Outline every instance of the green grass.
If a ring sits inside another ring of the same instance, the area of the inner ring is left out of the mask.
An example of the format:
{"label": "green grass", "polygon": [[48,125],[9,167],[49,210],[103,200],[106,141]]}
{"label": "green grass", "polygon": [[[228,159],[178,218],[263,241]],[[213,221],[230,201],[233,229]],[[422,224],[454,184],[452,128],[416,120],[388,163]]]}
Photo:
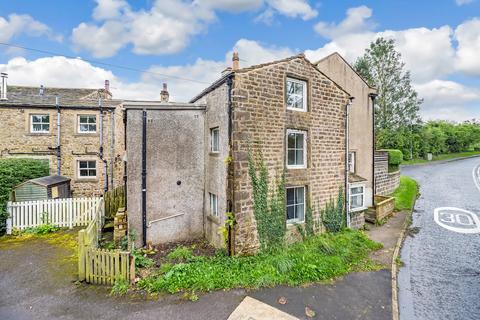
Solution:
{"label": "green grass", "polygon": [[[434,155],[432,159],[432,161],[448,160],[449,159],[462,158],[471,156],[476,155],[480,155],[480,151],[466,151],[464,152],[454,153],[444,154]],[[425,163],[432,162],[422,158],[417,158],[412,160],[404,161],[403,160],[402,165],[412,165]]]}
{"label": "green grass", "polygon": [[400,184],[399,186],[391,196],[395,197],[395,210],[413,210],[414,203],[419,191],[418,183],[410,177],[404,176],[400,176]]}
{"label": "green grass", "polygon": [[367,258],[369,253],[383,246],[371,240],[361,231],[346,230],[338,233],[328,233],[311,237],[304,242],[293,244],[280,249],[251,256],[233,257],[219,255],[211,257],[195,256],[186,263],[178,263],[162,271],[158,270],[152,275],[141,280],[138,285],[149,292],[165,292],[169,293],[195,291],[207,291],[236,288],[251,288],[268,287],[278,285],[295,285],[331,279],[345,274],[354,270],[371,270],[379,267]]}

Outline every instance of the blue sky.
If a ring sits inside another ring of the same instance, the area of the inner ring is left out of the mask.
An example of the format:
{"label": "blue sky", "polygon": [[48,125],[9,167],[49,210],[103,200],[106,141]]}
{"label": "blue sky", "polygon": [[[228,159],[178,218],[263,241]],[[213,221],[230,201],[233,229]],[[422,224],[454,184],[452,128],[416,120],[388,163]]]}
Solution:
{"label": "blue sky", "polygon": [[105,78],[110,80],[115,97],[157,99],[163,82],[168,82],[171,94],[178,101],[186,100],[218,77],[220,72],[228,65],[232,49],[239,52],[242,66],[264,62],[304,51],[309,59],[316,60],[334,51],[339,51],[349,61],[353,62],[374,38],[383,36],[395,39],[399,50],[412,74],[413,84],[425,101],[421,115],[426,119],[440,118],[452,120],[463,120],[475,117],[480,119],[480,50],[480,0],[406,1],[319,1],[297,0],[148,0],[139,1],[113,0],[81,1],[19,1],[0,1],[0,42],[14,44],[53,52],[63,55],[150,71],[151,73],[134,72],[76,59],[0,46],[0,71],[8,71],[10,84],[80,87],[101,87]]}

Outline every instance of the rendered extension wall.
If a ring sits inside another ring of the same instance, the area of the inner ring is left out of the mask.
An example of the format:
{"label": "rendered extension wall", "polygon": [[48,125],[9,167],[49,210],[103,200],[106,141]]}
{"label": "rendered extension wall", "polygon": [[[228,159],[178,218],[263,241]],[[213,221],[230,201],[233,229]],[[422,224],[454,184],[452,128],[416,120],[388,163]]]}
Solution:
{"label": "rendered extension wall", "polygon": [[[203,236],[204,176],[204,110],[195,110],[189,109],[177,110],[156,110],[148,109],[147,114],[146,189],[147,240],[155,244],[176,241],[199,238]],[[137,244],[141,243],[142,235],[142,110],[134,109],[127,109],[127,206],[130,228],[135,229],[138,235]]]}

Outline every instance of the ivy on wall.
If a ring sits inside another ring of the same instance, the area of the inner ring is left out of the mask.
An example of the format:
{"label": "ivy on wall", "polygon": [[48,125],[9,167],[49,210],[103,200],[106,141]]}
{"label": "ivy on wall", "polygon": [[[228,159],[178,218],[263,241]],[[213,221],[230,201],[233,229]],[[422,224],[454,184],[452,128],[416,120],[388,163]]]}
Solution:
{"label": "ivy on wall", "polygon": [[262,250],[278,246],[283,245],[286,231],[285,200],[285,178],[283,174],[276,180],[274,185],[270,189],[268,181],[268,171],[262,154],[259,150],[254,157],[249,149],[248,156],[248,169],[252,184],[253,202],[254,206],[253,210],[257,225],[257,232]]}

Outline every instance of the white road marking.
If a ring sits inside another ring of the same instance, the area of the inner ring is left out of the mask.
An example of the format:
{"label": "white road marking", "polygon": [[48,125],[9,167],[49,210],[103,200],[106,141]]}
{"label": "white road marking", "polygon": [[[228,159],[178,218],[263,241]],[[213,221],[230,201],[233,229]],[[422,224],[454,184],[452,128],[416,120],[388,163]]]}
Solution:
{"label": "white road marking", "polygon": [[478,190],[480,191],[480,164],[473,168],[472,173],[473,180]]}
{"label": "white road marking", "polygon": [[434,210],[434,220],[437,224],[446,229],[452,231],[460,233],[469,234],[473,234],[480,233],[480,218],[474,213],[463,209],[452,207],[439,207]]}

